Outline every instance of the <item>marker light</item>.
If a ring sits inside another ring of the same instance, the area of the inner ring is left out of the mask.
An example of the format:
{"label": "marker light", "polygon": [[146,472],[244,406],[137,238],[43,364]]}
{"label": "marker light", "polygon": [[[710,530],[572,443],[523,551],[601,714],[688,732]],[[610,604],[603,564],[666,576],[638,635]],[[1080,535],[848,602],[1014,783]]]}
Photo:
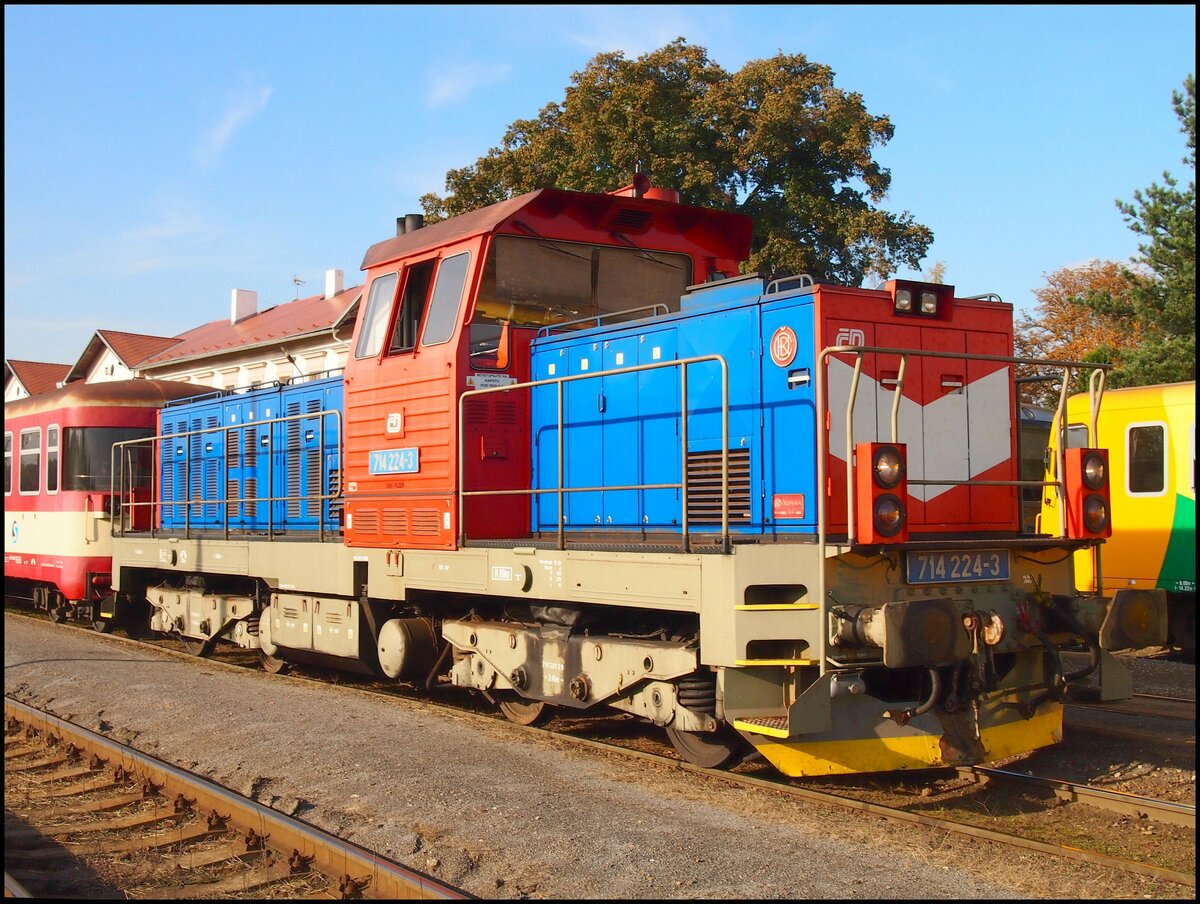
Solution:
{"label": "marker light", "polygon": [[897,443],[874,443],[866,442],[855,445],[855,458],[856,464],[854,509],[856,521],[856,535],[852,540],[861,544],[875,544],[887,542],[904,542],[907,538],[907,514],[906,445]]}

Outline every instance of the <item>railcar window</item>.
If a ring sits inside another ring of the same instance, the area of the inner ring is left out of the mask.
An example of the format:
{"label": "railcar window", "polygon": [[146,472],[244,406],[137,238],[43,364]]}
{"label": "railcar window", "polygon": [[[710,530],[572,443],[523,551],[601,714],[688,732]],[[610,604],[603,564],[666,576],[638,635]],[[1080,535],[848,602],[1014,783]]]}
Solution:
{"label": "railcar window", "polygon": [[[112,486],[112,448],[115,443],[147,438],[153,435],[153,430],[144,428],[102,427],[68,428],[63,431],[63,488],[69,491],[109,491]],[[133,487],[149,487],[149,467],[144,455],[138,454],[133,457],[135,469]],[[125,487],[130,487],[129,463],[127,464]]]}
{"label": "railcar window", "polygon": [[12,489],[13,453],[13,439],[11,433],[4,433],[4,495],[11,495]]}
{"label": "railcar window", "polygon": [[[472,364],[478,369],[495,368],[502,325],[506,322],[518,326],[544,326],[619,314],[662,304],[669,311],[679,311],[680,299],[692,279],[692,261],[685,255],[645,250],[634,247],[614,247],[559,241],[541,237],[505,236],[495,238],[486,261],[470,332]],[[595,322],[576,323],[573,328],[587,327]]]}
{"label": "railcar window", "polygon": [[41,451],[41,432],[40,427],[28,430],[22,431],[20,435],[19,466],[19,493],[24,494],[37,494],[40,489]]}
{"label": "railcar window", "polygon": [[416,346],[418,331],[425,308],[434,267],[436,262],[430,261],[425,263],[409,266],[404,284],[402,301],[394,323],[389,350],[389,354],[410,350]]}
{"label": "railcar window", "polygon": [[1128,489],[1131,494],[1161,494],[1165,489],[1165,427],[1159,424],[1154,425],[1130,425],[1127,436]]}
{"label": "railcar window", "polygon": [[368,358],[378,354],[381,348],[393,302],[398,278],[398,273],[390,273],[376,278],[372,284],[355,353],[356,358]]}
{"label": "railcar window", "polygon": [[459,318],[459,312],[470,261],[470,252],[465,252],[444,259],[438,270],[436,282],[429,307],[429,312],[423,335],[422,346],[430,346],[440,344],[450,340]]}
{"label": "railcar window", "polygon": [[59,486],[59,428],[56,424],[47,428],[46,439],[46,490],[48,494],[57,494]]}

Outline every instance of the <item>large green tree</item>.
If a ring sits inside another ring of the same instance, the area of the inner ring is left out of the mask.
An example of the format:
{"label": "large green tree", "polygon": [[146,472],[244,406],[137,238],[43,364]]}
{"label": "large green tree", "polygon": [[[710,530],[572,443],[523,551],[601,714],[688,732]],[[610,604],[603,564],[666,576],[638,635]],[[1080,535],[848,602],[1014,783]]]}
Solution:
{"label": "large green tree", "polygon": [[1138,327],[1142,335],[1136,347],[1123,351],[1120,364],[1112,373],[1109,386],[1133,386],[1195,379],[1196,310],[1195,305],[1195,143],[1194,76],[1188,75],[1182,93],[1173,91],[1173,103],[1186,139],[1187,153],[1183,160],[1191,175],[1185,189],[1168,171],[1163,174],[1164,185],[1153,183],[1146,189],[1135,191],[1132,203],[1116,202],[1131,229],[1147,239],[1140,245],[1133,272],[1128,273],[1133,286],[1125,294],[1099,293],[1082,300],[1090,307],[1109,316],[1123,317],[1131,329]]}
{"label": "large green tree", "polygon": [[798,53],[751,61],[732,74],[709,59],[706,49],[679,39],[631,61],[619,52],[599,54],[573,76],[562,101],[547,104],[535,119],[517,120],[508,127],[500,144],[473,164],[446,173],[446,198],[431,193],[420,200],[430,220],[452,216],[541,187],[604,192],[628,183],[635,172],[646,172],[657,186],[679,189],[683,202],[748,213],[756,223],[748,270],[811,274],[817,279],[859,286],[867,276],[888,277],[903,265],[917,269],[934,236],[907,213],[894,214],[875,207],[886,197],[891,174],[874,160],[871,152],[891,139],[894,129],[888,118],[867,113],[861,95],[835,87],[833,70]]}

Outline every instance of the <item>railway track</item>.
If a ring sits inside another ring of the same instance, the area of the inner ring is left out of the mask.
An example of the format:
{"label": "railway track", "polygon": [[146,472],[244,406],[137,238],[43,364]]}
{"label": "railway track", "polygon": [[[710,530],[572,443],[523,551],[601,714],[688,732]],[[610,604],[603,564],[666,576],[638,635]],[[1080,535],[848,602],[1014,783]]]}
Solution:
{"label": "railway track", "polygon": [[[1066,702],[1067,714],[1071,731],[1154,744],[1195,748],[1196,700],[1158,695],[1135,693],[1131,699],[1123,701],[1101,701],[1089,698],[1084,688],[1084,693]],[[1137,724],[1149,718],[1180,724],[1178,731],[1172,727],[1147,729]]]}
{"label": "railway track", "polygon": [[174,899],[229,896],[400,899],[462,899],[470,896],[190,773],[52,715],[5,698],[5,854],[6,896],[128,897]]}
{"label": "railway track", "polygon": [[[768,790],[843,809],[854,810],[899,823],[918,824],[961,837],[989,841],[1009,847],[1069,858],[1194,888],[1195,875],[1068,845],[1057,844],[973,825],[965,819],[950,818],[882,804],[856,796],[853,787],[839,787],[836,792],[780,777],[765,777],[737,771],[706,770],[680,760],[666,743],[646,743],[646,733],[635,720],[619,718],[600,729],[581,729],[589,734],[598,730],[616,734],[629,733],[623,741],[584,736],[578,731],[563,731],[513,725],[497,715],[476,705],[474,715],[507,724],[514,731],[536,732],[568,744],[599,749],[617,755],[641,758],[669,768],[683,769],[751,789]],[[957,770],[957,774],[970,782],[1011,789],[1008,793],[1037,796],[1053,802],[1076,802],[1118,813],[1184,827],[1194,831],[1194,806],[1147,799],[1073,783],[978,767]],[[423,707],[448,707],[461,714],[463,709],[415,693],[401,685],[378,683],[361,678],[348,681],[360,692],[398,697]],[[231,669],[250,666],[255,658],[236,650],[211,660]],[[182,658],[194,658],[171,640],[154,640],[151,645]],[[307,676],[300,672],[289,679],[324,684],[323,678]],[[586,720],[592,727],[605,720]],[[939,770],[948,776],[956,770]],[[146,643],[116,638],[120,642]]]}

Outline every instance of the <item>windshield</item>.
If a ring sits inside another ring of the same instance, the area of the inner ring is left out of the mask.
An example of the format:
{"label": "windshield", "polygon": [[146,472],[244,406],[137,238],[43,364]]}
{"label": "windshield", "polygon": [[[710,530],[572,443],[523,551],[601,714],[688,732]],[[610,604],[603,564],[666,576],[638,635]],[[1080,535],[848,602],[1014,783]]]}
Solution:
{"label": "windshield", "polygon": [[501,337],[501,323],[519,326],[545,326],[585,320],[572,328],[594,326],[594,318],[636,312],[649,317],[651,306],[660,305],[667,311],[678,311],[682,295],[691,282],[692,262],[687,255],[644,250],[636,247],[614,247],[530,237],[503,235],[494,239],[485,266],[471,328],[472,363],[475,368],[497,368],[496,350]]}

